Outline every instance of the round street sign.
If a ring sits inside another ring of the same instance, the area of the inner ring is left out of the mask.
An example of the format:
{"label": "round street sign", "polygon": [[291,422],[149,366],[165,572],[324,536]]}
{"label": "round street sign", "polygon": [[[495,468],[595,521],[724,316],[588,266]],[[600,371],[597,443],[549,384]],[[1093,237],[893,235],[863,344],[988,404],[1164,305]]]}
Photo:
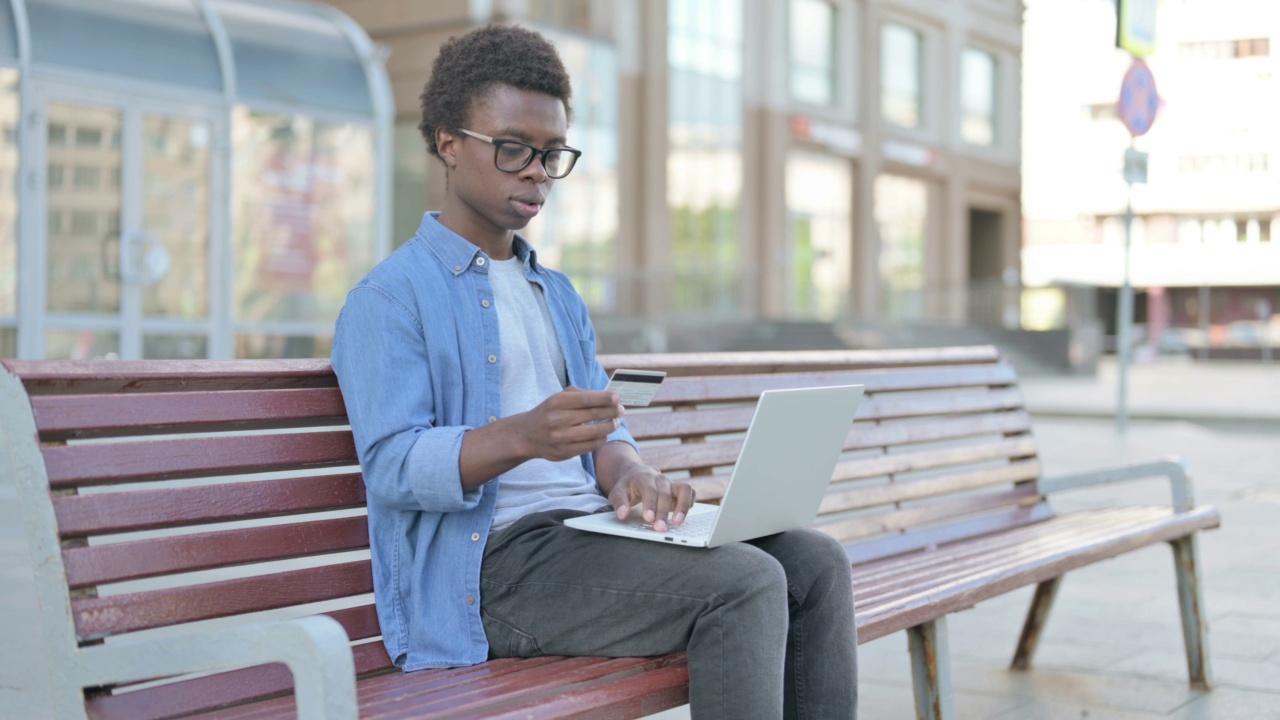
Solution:
{"label": "round street sign", "polygon": [[1120,97],[1117,106],[1117,114],[1132,136],[1140,136],[1150,130],[1158,110],[1159,99],[1153,74],[1147,65],[1140,59],[1136,59],[1126,73],[1122,82]]}

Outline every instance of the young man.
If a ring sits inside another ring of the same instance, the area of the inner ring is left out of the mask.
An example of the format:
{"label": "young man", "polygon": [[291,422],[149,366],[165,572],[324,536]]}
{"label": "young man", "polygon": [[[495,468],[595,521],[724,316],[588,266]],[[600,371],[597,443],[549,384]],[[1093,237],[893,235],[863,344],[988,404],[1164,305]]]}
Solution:
{"label": "young man", "polygon": [[636,505],[659,528],[682,522],[695,492],[641,462],[595,353],[595,336],[585,305],[565,276],[541,265],[529,244],[515,233],[539,213],[554,182],[571,171],[579,153],[566,146],[570,91],[569,79],[554,48],[540,34],[514,27],[488,26],[444,44],[422,96],[424,139],[446,168],[447,195],[440,213],[425,215],[418,233],[351,290],[338,322],[332,357],[348,410],[366,483],[378,615],[389,655],[404,670],[478,663],[492,657],[562,655],[647,656],[688,649],[692,715],[697,718],[853,718],[856,710],[855,642],[849,561],[837,543],[814,531],[794,531],[706,551],[579,532],[561,524],[568,517],[612,507],[623,517]]}

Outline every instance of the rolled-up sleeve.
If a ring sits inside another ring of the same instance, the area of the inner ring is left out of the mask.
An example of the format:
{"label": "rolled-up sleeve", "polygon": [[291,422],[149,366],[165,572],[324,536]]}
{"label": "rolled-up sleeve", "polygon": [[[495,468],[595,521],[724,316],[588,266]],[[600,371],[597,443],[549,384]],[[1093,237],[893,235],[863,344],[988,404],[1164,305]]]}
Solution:
{"label": "rolled-up sleeve", "polygon": [[435,411],[438,378],[434,378],[420,322],[401,303],[375,286],[361,285],[351,291],[337,321],[331,359],[345,402],[367,490],[379,503],[399,509],[449,513],[474,508],[480,498],[480,490],[463,493],[459,467],[462,437],[469,427],[442,424]]}

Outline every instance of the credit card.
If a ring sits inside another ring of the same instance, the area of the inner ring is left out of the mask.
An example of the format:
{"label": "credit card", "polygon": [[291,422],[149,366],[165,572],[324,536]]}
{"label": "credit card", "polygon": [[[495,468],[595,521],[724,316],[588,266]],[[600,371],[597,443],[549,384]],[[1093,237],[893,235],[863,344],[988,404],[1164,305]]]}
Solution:
{"label": "credit card", "polygon": [[619,393],[624,407],[643,407],[649,405],[666,375],[665,371],[617,369],[612,375],[607,389]]}

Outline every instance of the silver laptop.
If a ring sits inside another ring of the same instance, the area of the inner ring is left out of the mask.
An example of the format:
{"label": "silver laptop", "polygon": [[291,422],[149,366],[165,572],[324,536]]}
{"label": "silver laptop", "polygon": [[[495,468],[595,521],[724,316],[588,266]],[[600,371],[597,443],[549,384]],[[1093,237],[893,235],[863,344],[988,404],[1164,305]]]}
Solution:
{"label": "silver laptop", "polygon": [[582,530],[697,547],[713,547],[809,526],[814,520],[841,453],[863,394],[863,385],[841,386],[763,391],[759,399],[728,486],[719,506],[696,502],[683,524],[658,533],[641,516],[637,507],[629,518],[620,521],[612,511],[571,518],[564,524]]}

